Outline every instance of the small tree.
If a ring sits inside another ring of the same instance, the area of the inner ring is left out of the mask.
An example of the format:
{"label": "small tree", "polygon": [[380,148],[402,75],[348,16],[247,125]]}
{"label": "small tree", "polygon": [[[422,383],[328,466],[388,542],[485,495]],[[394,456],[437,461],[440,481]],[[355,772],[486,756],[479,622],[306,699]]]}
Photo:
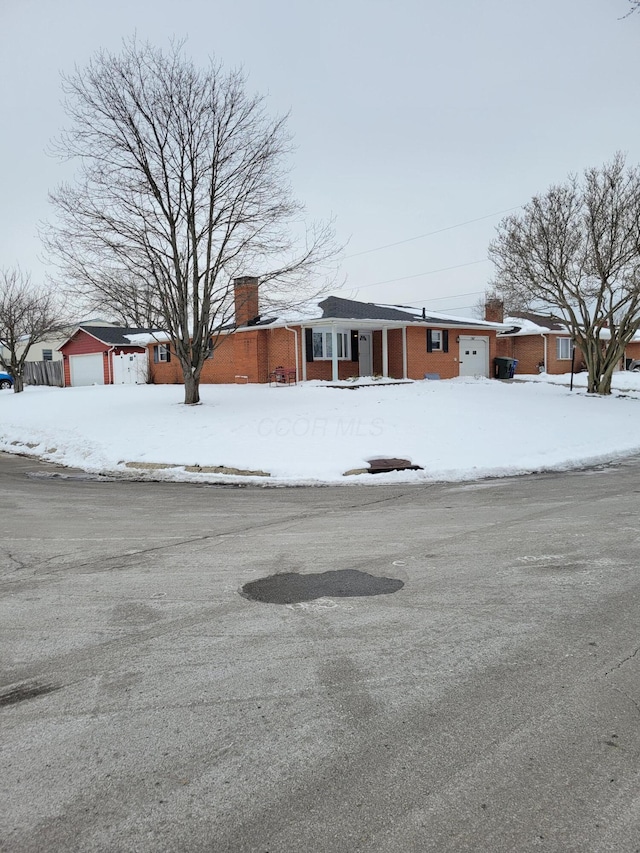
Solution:
{"label": "small tree", "polygon": [[125,42],[121,55],[100,52],[86,68],[63,80],[71,126],[55,147],[64,157],[80,159],[81,171],[75,186],[62,186],[50,196],[59,216],[59,226],[45,233],[46,245],[62,266],[67,281],[94,306],[105,305],[121,316],[154,318],[168,332],[182,368],[186,403],[198,403],[202,365],[220,339],[218,330],[233,320],[233,278],[243,274],[258,275],[265,297],[291,299],[294,290],[297,301],[321,290],[318,274],[336,253],[330,225],[309,228],[301,246],[291,235],[300,225],[302,206],[292,198],[285,165],[291,146],[285,118],[268,118],[263,98],[247,93],[242,73],[225,73],[215,63],[201,71],[182,56],[182,45],[174,45],[170,53],[134,41]]}
{"label": "small tree", "polygon": [[33,286],[29,276],[16,269],[2,269],[0,273],[0,352],[0,366],[14,378],[14,391],[18,393],[24,390],[24,365],[31,347],[60,329],[64,321],[56,297],[50,289]]}
{"label": "small tree", "polygon": [[543,195],[534,197],[519,214],[509,216],[499,224],[497,238],[490,244],[489,254],[496,267],[495,287],[507,299],[531,310],[550,310],[565,321],[576,346],[581,350],[588,372],[588,390],[593,393],[610,394],[612,373],[623,357],[625,349],[640,326],[640,169],[626,166],[623,155],[618,154],[611,163],[584,171],[584,177],[570,176],[566,183],[552,187]]}

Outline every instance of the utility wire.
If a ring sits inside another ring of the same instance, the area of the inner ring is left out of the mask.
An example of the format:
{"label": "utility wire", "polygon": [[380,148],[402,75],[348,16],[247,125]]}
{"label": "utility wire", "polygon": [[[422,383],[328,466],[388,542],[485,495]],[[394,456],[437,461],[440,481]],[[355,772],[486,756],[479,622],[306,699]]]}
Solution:
{"label": "utility wire", "polygon": [[[452,270],[488,262],[488,259],[483,259],[438,269],[393,279],[376,282],[368,285],[358,285],[355,289],[359,290],[381,285],[408,280]],[[343,287],[338,290],[353,290],[353,287]]]}
{"label": "utility wire", "polygon": [[481,294],[485,292],[484,288],[483,290],[474,291],[461,294],[450,294],[446,296],[427,299],[425,300],[411,300],[417,304],[430,303],[436,301],[448,301],[455,298],[461,298]]}
{"label": "utility wire", "polygon": [[409,238],[358,252],[345,256],[345,260],[404,244],[431,236],[471,224],[491,218],[520,208],[524,205],[519,205],[507,209],[488,214],[484,216],[469,220]]}

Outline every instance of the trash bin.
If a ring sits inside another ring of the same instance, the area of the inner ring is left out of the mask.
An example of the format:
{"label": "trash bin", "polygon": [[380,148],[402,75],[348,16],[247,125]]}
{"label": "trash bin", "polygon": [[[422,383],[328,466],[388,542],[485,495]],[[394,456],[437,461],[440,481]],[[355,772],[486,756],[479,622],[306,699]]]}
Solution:
{"label": "trash bin", "polygon": [[514,359],[506,357],[496,357],[494,361],[495,367],[495,377],[499,379],[508,379],[513,378],[517,361]]}

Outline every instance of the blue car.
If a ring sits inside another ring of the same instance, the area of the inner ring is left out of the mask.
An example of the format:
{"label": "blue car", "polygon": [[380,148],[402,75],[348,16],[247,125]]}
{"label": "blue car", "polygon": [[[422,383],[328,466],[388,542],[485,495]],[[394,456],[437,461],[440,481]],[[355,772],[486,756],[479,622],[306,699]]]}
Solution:
{"label": "blue car", "polygon": [[13,387],[14,381],[12,377],[8,374],[0,371],[0,389],[9,389]]}

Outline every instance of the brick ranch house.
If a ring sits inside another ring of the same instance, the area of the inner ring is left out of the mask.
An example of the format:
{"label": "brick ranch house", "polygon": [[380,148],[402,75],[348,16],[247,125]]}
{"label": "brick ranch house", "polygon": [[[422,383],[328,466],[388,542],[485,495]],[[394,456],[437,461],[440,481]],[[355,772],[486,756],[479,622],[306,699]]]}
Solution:
{"label": "brick ranch house", "polygon": [[[502,303],[496,300],[490,300],[485,307],[485,318],[494,322],[502,322],[510,328],[497,334],[497,356],[517,359],[517,374],[535,374],[541,372],[557,375],[570,372],[572,361],[572,338],[565,323],[559,318],[527,312],[519,312],[503,319]],[[640,333],[637,333],[625,350],[625,360],[640,359]],[[584,369],[584,360],[580,350],[576,349],[574,367],[576,371]]]}
{"label": "brick ranch house", "polygon": [[[299,316],[263,318],[259,313],[257,278],[244,277],[235,280],[235,325],[220,330],[219,339],[210,359],[205,362],[201,376],[202,383],[267,383],[279,367],[297,381],[318,380],[335,381],[374,375],[398,379],[424,379],[427,374],[445,379],[467,375],[491,376],[496,350],[496,332],[506,327],[499,323],[429,314],[410,308],[359,302],[331,296],[321,302],[303,320]],[[172,353],[168,335],[133,335],[132,340],[148,347],[150,381],[160,384],[182,383],[180,363]]]}

